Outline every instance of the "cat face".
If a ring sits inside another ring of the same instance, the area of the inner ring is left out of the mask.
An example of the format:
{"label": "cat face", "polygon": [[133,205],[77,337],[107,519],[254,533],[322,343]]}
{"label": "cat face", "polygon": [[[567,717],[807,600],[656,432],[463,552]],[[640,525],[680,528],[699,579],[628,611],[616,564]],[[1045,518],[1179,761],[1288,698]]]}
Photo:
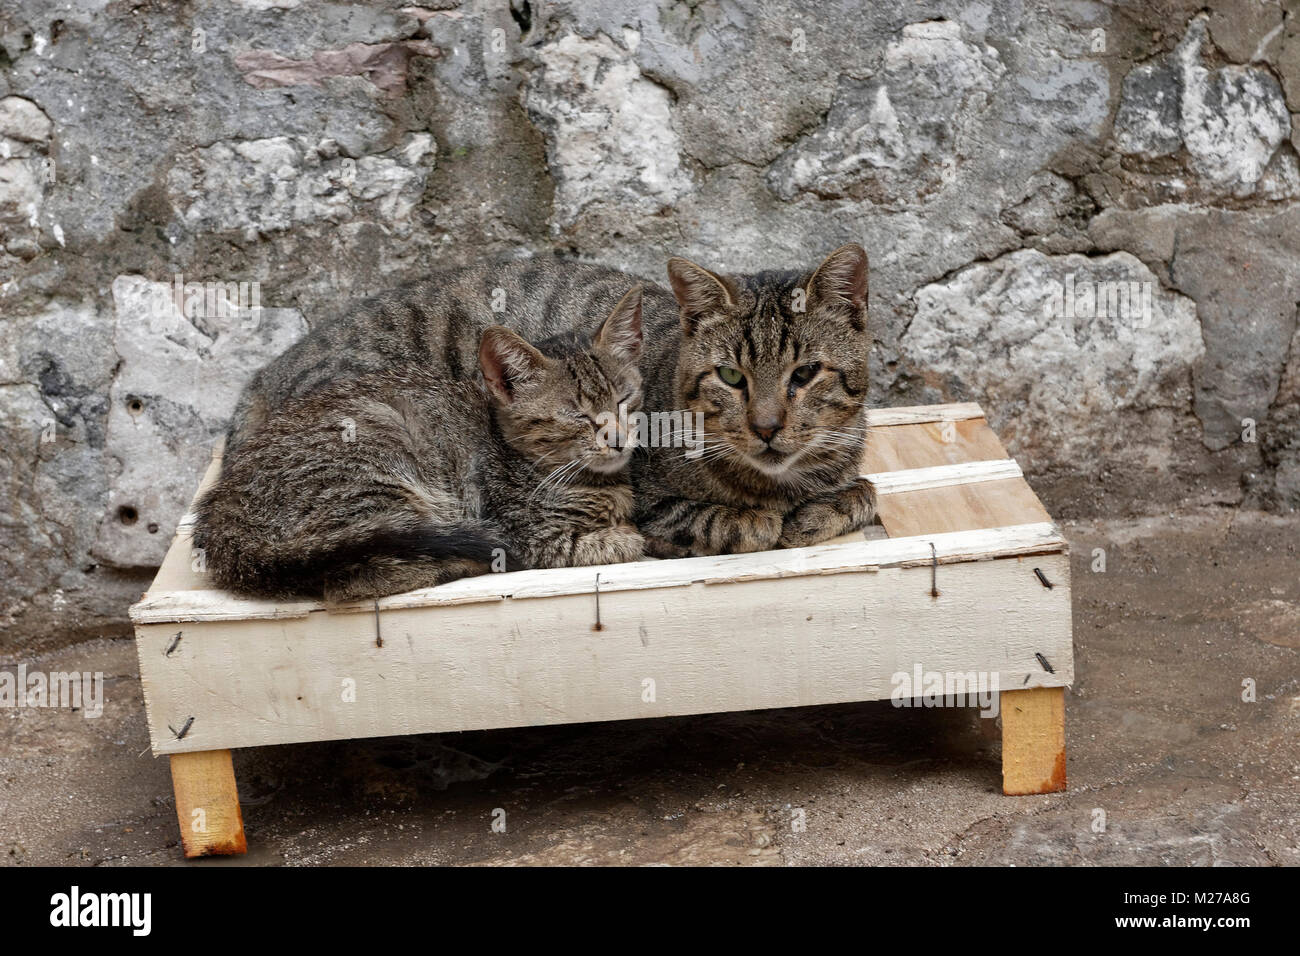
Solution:
{"label": "cat face", "polygon": [[489,395],[497,407],[497,421],[507,442],[549,475],[565,476],[585,471],[610,475],[626,467],[635,445],[627,417],[642,406],[642,380],[637,364],[642,350],[641,287],[636,286],[618,303],[589,343],[555,339],[536,347],[502,326],[492,326],[483,332],[479,354],[480,366]]}
{"label": "cat face", "polygon": [[678,257],[669,261],[669,278],[680,307],[683,335],[677,378],[678,393],[691,411],[704,414],[705,459],[755,471],[774,481],[797,483],[800,470],[861,443],[868,373],[867,290],[867,255],[860,246],[850,244],[834,251],[812,274],[762,273],[750,276],[722,276]]}

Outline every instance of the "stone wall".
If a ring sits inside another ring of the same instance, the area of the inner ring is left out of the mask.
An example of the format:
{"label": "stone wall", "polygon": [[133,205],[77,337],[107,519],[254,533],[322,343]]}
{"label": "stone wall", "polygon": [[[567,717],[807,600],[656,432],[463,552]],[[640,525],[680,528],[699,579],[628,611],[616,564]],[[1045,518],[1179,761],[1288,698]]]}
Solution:
{"label": "stone wall", "polygon": [[125,611],[156,566],[241,383],[255,367],[346,302],[435,268],[505,253],[559,251],[662,278],[666,257],[679,253],[720,269],[803,266],[848,240],[870,251],[876,404],[978,400],[1057,515],[1139,512],[1208,504],[1286,509],[1300,506],[1300,162],[1300,3],[1144,3],[678,1],[330,3],[308,0],[0,1],[0,618],[4,649],[48,647],[89,635],[125,633]]}

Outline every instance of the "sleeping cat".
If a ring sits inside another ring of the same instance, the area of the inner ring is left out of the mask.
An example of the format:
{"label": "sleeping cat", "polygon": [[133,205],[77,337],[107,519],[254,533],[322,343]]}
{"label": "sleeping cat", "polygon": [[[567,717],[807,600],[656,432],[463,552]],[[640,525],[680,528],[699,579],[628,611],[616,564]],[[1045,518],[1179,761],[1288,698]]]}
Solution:
{"label": "sleeping cat", "polygon": [[[226,435],[224,463],[234,462],[247,435],[267,416],[293,398],[304,396],[322,387],[401,364],[417,365],[455,381],[476,375],[480,337],[486,328],[500,323],[532,342],[574,332],[590,334],[638,280],[613,270],[546,257],[502,263],[487,263],[444,271],[349,305],[342,313],[322,323],[255,374],[241,393]],[[647,289],[647,304],[672,300],[662,289]]]}
{"label": "sleeping cat", "polygon": [[630,522],[632,498],[625,471],[634,444],[617,424],[618,408],[640,408],[641,290],[636,287],[621,300],[590,340],[572,335],[531,345],[513,331],[494,325],[481,334],[477,360],[484,381],[452,380],[430,368],[408,363],[336,382],[275,410],[249,431],[215,485],[198,504],[194,543],[204,550],[217,586],[239,592],[276,597],[311,595],[345,603],[430,586],[492,569],[494,558],[504,557],[510,568],[605,564],[639,559],[644,541]]}
{"label": "sleeping cat", "polygon": [[[732,276],[716,274],[681,258],[669,260],[670,291],[648,283],[643,291],[647,352],[643,362],[647,412],[690,412],[704,415],[703,447],[686,440],[646,449],[633,459],[637,521],[655,555],[713,554],[810,545],[869,523],[874,512],[870,488],[857,477],[864,444],[869,334],[867,327],[867,255],[860,246],[846,244],[809,272],[772,272]],[[499,322],[531,339],[590,330],[594,317],[605,315],[627,288],[627,275],[601,267],[543,257],[450,270],[371,298],[316,329],[257,374],[242,394],[227,437],[227,469],[249,433],[281,404],[323,386],[402,362],[417,364],[455,380],[469,373],[482,329]]]}

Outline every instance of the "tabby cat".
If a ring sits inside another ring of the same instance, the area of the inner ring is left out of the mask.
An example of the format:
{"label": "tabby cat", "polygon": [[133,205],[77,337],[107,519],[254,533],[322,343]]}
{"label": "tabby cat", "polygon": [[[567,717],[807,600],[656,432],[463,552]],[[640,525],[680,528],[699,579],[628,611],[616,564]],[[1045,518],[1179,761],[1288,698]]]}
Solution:
{"label": "tabby cat", "polygon": [[643,361],[647,407],[680,409],[703,415],[704,446],[660,447],[633,462],[633,484],[637,497],[636,519],[653,553],[663,556],[739,552],[806,546],[864,526],[875,516],[871,486],[859,477],[866,432],[865,409],[868,382],[867,255],[861,247],[848,244],[836,250],[811,273],[776,272],[731,276],[713,273],[683,258],[670,259],[667,272],[678,306],[675,317],[657,309],[646,318],[649,353]]}
{"label": "tabby cat", "polygon": [[323,595],[330,602],[350,602],[439,584],[463,576],[485,573],[502,556],[512,568],[603,564],[637,560],[644,541],[630,522],[632,497],[625,470],[634,445],[618,421],[618,410],[640,408],[641,291],[629,291],[589,340],[572,334],[531,344],[504,326],[489,326],[480,337],[477,359],[483,382],[466,375],[454,380],[423,365],[408,362],[335,382],[285,404],[248,429],[215,485],[198,503],[195,537],[218,586],[238,592],[276,597]]}
{"label": "tabby cat", "polygon": [[[476,376],[480,336],[489,325],[502,324],[532,342],[572,333],[590,333],[639,280],[610,269],[541,257],[504,263],[487,263],[441,272],[350,305],[340,314],[322,323],[254,375],[240,396],[227,433],[224,462],[233,462],[247,435],[277,407],[325,386],[401,364],[417,365],[453,381]],[[663,290],[646,290],[653,298],[672,300]]]}
{"label": "tabby cat", "polygon": [[[874,512],[870,488],[857,477],[864,444],[869,349],[867,255],[860,246],[846,244],[811,271],[729,275],[714,273],[679,257],[669,261],[670,290],[647,283],[644,292],[646,352],[642,362],[648,413],[689,412],[705,416],[703,445],[682,434],[636,454],[632,463],[637,523],[648,539],[648,551],[659,556],[712,554],[809,545],[870,523]],[[532,339],[590,330],[594,317],[606,315],[626,289],[630,278],[615,270],[545,257],[451,269],[368,300],[313,331],[256,375],[241,397],[227,439],[227,469],[250,432],[279,406],[328,383],[351,379],[400,362],[418,365],[456,381],[471,372],[479,335],[489,325],[501,323]]]}

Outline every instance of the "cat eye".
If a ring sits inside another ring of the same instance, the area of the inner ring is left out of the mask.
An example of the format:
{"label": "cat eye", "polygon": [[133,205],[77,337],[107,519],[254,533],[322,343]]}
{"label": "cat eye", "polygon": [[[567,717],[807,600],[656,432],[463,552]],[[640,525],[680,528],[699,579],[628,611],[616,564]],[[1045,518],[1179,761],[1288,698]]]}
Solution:
{"label": "cat eye", "polygon": [[802,386],[807,384],[817,373],[820,369],[820,364],[816,363],[811,363],[800,366],[794,369],[790,377],[791,383],[797,386]]}
{"label": "cat eye", "polygon": [[740,387],[745,381],[744,375],[737,369],[727,366],[719,366],[716,370],[723,382],[733,387]]}

